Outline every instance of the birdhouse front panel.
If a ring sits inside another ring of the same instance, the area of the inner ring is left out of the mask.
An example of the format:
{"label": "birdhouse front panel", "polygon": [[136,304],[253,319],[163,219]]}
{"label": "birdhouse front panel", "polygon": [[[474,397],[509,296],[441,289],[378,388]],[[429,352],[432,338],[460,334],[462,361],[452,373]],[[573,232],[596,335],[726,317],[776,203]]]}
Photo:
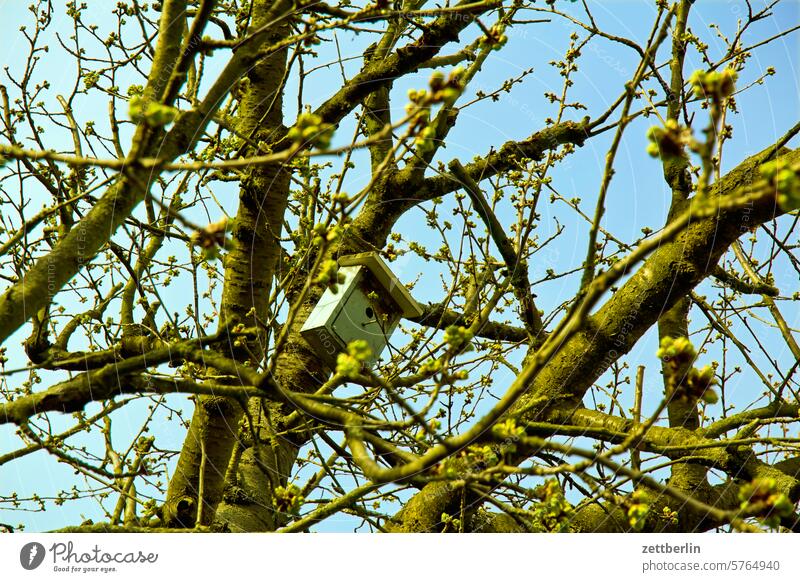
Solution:
{"label": "birdhouse front panel", "polygon": [[343,282],[337,285],[335,291],[331,288],[326,289],[301,330],[301,334],[319,356],[331,365],[335,364],[338,353],[346,352],[348,344],[355,340],[365,340],[369,345],[375,361],[387,345],[390,337],[402,316],[410,317],[419,316],[423,311],[377,253],[371,252],[340,257],[338,273],[344,278]]}
{"label": "birdhouse front panel", "polygon": [[339,273],[344,277],[344,281],[338,285],[335,292],[330,288],[325,291],[301,330],[301,334],[317,353],[329,363],[334,365],[338,352],[346,352],[348,343],[354,340],[361,339],[367,341],[376,360],[388,343],[388,339],[399,321],[400,315],[391,301],[387,301],[385,295],[365,266],[348,266],[339,268]]}
{"label": "birdhouse front panel", "polygon": [[386,346],[393,331],[399,320],[399,313],[384,301],[376,291],[369,273],[363,266],[359,270],[355,288],[333,322],[333,331],[341,338],[345,345],[354,340],[361,339],[367,341],[372,351],[373,355],[377,358]]}

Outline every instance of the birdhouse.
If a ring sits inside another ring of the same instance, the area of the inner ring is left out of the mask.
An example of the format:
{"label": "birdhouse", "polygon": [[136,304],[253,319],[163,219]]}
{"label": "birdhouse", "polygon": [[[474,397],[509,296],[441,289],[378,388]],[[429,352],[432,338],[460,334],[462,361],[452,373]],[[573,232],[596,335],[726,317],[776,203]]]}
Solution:
{"label": "birdhouse", "polygon": [[335,292],[330,287],[326,290],[312,311],[301,330],[302,337],[308,342],[317,354],[330,364],[335,364],[338,353],[347,351],[348,343],[357,339],[365,340],[371,348],[374,362],[387,345],[390,337],[401,317],[413,317],[422,315],[422,309],[377,253],[371,252],[339,257],[339,273],[345,280],[338,284]]}

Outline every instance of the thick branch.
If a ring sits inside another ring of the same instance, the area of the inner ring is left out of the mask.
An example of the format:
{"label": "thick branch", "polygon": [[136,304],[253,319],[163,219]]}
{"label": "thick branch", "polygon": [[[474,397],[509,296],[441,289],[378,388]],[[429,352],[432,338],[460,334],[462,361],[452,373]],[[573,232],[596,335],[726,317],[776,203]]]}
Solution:
{"label": "thick branch", "polygon": [[[423,308],[423,314],[418,317],[409,318],[409,320],[422,325],[439,329],[443,329],[452,325],[469,325],[470,323],[465,315],[440,304],[429,304]],[[524,342],[530,339],[525,329],[507,324],[488,321],[475,332],[476,336],[494,340],[513,342]]]}
{"label": "thick branch", "polygon": [[[245,387],[259,384],[259,378],[255,372],[228,359],[187,342],[151,351],[144,355],[109,364],[97,370],[79,375],[72,379],[57,384],[46,390],[23,396],[12,401],[0,404],[0,425],[11,422],[20,425],[36,414],[55,411],[67,413],[82,410],[88,402],[109,399],[120,394],[185,392],[198,394],[247,395],[266,395],[263,391]],[[205,366],[211,366],[223,373],[231,375],[240,381],[240,386],[217,386],[213,384],[202,387],[192,382],[180,380],[170,380],[138,374],[145,369],[183,359]]]}
{"label": "thick branch", "polygon": [[537,337],[543,330],[542,320],[531,293],[527,261],[518,255],[512,243],[506,235],[504,230],[482,193],[478,185],[467,172],[458,160],[453,160],[448,166],[456,179],[460,181],[472,200],[473,206],[484,222],[502,257],[511,274],[511,282],[516,297],[519,302],[523,321],[528,332],[532,338]]}
{"label": "thick branch", "polygon": [[[546,151],[551,150],[568,143],[582,145],[587,136],[584,122],[565,121],[544,129],[521,141],[509,141],[502,145],[499,150],[491,152],[478,160],[464,166],[466,174],[477,182],[494,176],[501,172],[515,168],[517,163],[523,159],[540,160]],[[407,188],[408,171],[402,171],[386,185],[390,191],[402,190],[404,198],[411,195],[414,204],[451,193],[461,187],[461,182],[448,175],[437,175],[424,179],[418,188],[411,189]]]}
{"label": "thick branch", "polygon": [[462,0],[455,7],[473,5],[467,10],[461,11],[457,18],[446,13],[425,26],[423,34],[414,42],[399,49],[382,60],[370,63],[334,95],[319,107],[315,113],[321,116],[327,123],[338,123],[368,96],[380,88],[390,85],[392,81],[406,74],[414,71],[421,65],[436,55],[445,44],[457,40],[460,32],[473,22],[469,15],[476,16],[497,6],[497,2],[473,3],[469,0]]}
{"label": "thick branch", "polygon": [[[660,247],[600,309],[584,324],[583,329],[570,338],[535,377],[525,394],[512,411],[521,421],[533,422],[548,420],[547,411],[556,402],[576,403],[611,364],[626,353],[657,320],[660,314],[684,296],[713,270],[723,252],[740,236],[755,226],[782,214],[774,195],[761,196],[758,201],[720,212],[715,216],[694,221],[675,240]],[[756,180],[758,167],[763,157],[763,152],[746,160],[716,184],[712,194],[724,198]],[[782,158],[791,165],[800,161],[800,150],[783,152]],[[751,455],[747,455],[750,472],[759,462]],[[514,461],[521,462],[527,455],[518,453]],[[794,483],[790,488],[794,490],[797,482],[791,478]]]}

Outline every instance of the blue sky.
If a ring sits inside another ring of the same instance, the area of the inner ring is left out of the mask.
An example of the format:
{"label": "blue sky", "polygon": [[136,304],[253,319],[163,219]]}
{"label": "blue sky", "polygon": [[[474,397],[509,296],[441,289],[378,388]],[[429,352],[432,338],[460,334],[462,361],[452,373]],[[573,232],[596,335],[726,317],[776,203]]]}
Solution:
{"label": "blue sky", "polygon": [[[562,59],[574,27],[557,20],[550,24],[533,24],[510,32],[507,47],[491,55],[470,89],[490,91],[533,66],[533,73],[497,102],[486,100],[461,111],[458,122],[437,159],[469,159],[509,140],[523,139],[544,126],[546,118],[555,115],[555,107],[542,98],[545,91],[560,91],[561,79],[549,61]],[[740,114],[728,118],[734,129],[733,139],[726,144],[722,169],[731,168],[744,158],[768,146],[796,122],[800,111],[800,77],[797,70],[798,36],[797,32],[754,51],[739,81],[740,88],[760,77],[772,65],[778,73],[737,97]],[[633,121],[618,153],[603,226],[627,243],[640,238],[642,228],[658,229],[663,224],[669,204],[669,192],[662,178],[659,162],[645,155],[645,131],[656,121],[652,118]],[[570,100],[583,102],[594,117],[619,95],[639,60],[631,49],[597,38],[583,51]],[[604,158],[612,133],[590,140],[553,172],[554,186],[567,198],[582,198],[581,210],[590,215],[599,189]],[[582,263],[589,228],[561,203],[539,206],[542,217],[539,234],[542,239],[552,233],[557,219],[566,231],[531,267],[531,277],[538,280],[549,267],[558,270]],[[51,493],[76,480],[71,470],[39,452],[0,469],[0,495],[11,491]],[[654,2],[631,0],[589,3],[601,29],[642,42],[647,36],[655,11]],[[703,1],[693,7],[691,27],[708,45],[712,58],[719,56],[725,48],[707,26],[715,22],[724,35],[731,35],[745,7],[742,1]],[[1,63],[17,71],[27,50],[17,29],[32,20],[25,1],[0,0]],[[81,521],[81,514],[98,520],[93,501],[87,500],[39,513],[13,513],[0,504],[0,522],[25,524],[31,530],[49,529]],[[55,104],[55,95],[68,92],[77,80],[75,66],[50,37],[51,52],[44,56],[38,74],[52,86],[43,98]],[[392,266],[404,281],[419,279],[413,291],[420,301],[441,299],[440,272],[417,260],[400,260]],[[742,40],[746,45],[771,36],[800,22],[800,1],[781,2],[771,17],[755,24]],[[320,69],[306,81],[306,102],[313,107],[323,102],[342,81],[338,65]],[[547,312],[575,293],[577,278],[565,277],[536,288],[540,306]],[[395,231],[435,248],[442,242],[418,226],[425,222],[421,210],[413,210],[400,220]],[[122,442],[134,434],[149,401],[141,401],[115,416],[115,428]],[[651,382],[657,383],[654,333],[649,333],[627,357],[633,369],[637,363],[648,363]],[[101,127],[105,125],[106,101],[86,98],[75,106],[78,122],[95,121]],[[408,89],[426,87],[430,71],[423,70],[395,84],[393,102],[400,116]],[[354,193],[367,182],[369,165],[363,152],[355,154],[356,168],[349,173],[344,189]],[[779,369],[787,370],[793,360],[784,343],[766,332],[763,338]],[[373,39],[366,36],[338,38],[343,57],[357,57]],[[753,400],[753,378],[743,373],[730,388],[730,395],[748,403]],[[110,25],[107,2],[90,0],[86,18],[104,27]],[[178,446],[182,431],[164,418],[156,427],[164,445]],[[220,184],[213,192],[229,213],[235,212],[235,191],[230,184]],[[7,342],[12,358],[9,367],[25,365],[18,344],[27,334],[25,328]],[[797,289],[796,275],[787,268],[775,271],[776,283],[784,289]],[[69,148],[69,135],[63,131],[48,131],[47,144],[57,149]],[[0,427],[0,454],[14,448],[17,441],[8,427]],[[291,84],[285,108],[287,124],[297,115]],[[510,371],[496,374],[496,392],[501,392],[514,376]],[[783,313],[796,329],[800,324],[800,311],[793,305]],[[59,14],[51,32],[58,30],[64,39],[69,33],[68,22]],[[353,131],[352,118],[342,123],[336,135],[347,140]],[[359,68],[358,58],[344,62],[345,74],[350,78]],[[690,52],[686,72],[702,66],[695,52]],[[165,299],[181,306],[181,292],[168,289]],[[343,526],[334,519],[320,525],[321,530],[336,530]],[[331,42],[319,48],[324,58],[336,55]],[[133,77],[117,80],[120,87],[142,82]],[[92,436],[82,436],[87,447],[98,445]],[[462,35],[462,41],[472,40],[479,33],[471,31]],[[771,364],[757,353],[755,358],[769,370]],[[693,313],[694,328],[706,323]],[[54,423],[69,426],[69,419],[54,418]],[[209,62],[208,78],[219,63]],[[51,373],[39,387],[57,378]],[[665,62],[667,53],[662,51],[657,62]],[[42,195],[27,191],[24,196]],[[443,209],[453,206],[446,200]]]}

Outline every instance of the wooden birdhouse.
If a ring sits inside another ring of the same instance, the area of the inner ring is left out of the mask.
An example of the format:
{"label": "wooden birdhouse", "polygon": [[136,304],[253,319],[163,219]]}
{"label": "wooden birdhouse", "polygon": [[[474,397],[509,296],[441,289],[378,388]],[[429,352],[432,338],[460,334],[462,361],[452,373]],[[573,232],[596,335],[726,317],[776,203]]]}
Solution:
{"label": "wooden birdhouse", "polygon": [[330,288],[325,291],[302,328],[301,334],[319,356],[331,365],[335,364],[338,353],[347,351],[348,342],[359,339],[365,340],[371,348],[374,362],[387,345],[390,337],[401,317],[414,317],[422,314],[422,309],[377,253],[371,252],[340,257],[338,261],[340,274],[344,276],[344,281],[338,284],[335,292]]}

